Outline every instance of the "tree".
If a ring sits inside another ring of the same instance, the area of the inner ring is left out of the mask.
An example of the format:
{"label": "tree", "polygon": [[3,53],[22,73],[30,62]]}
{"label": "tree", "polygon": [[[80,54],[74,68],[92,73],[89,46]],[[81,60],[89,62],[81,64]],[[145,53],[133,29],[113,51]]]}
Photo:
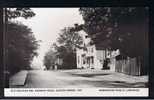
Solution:
{"label": "tree", "polygon": [[56,52],[55,52],[51,49],[45,54],[44,59],[44,65],[46,66],[47,70],[48,70],[55,65],[56,57]]}
{"label": "tree", "polygon": [[148,36],[147,38],[148,30],[148,8],[146,7],[100,7],[96,8],[80,8],[80,12],[83,17],[84,21],[85,21],[83,29],[90,35],[95,44],[110,49],[119,49],[123,54],[128,56],[131,57],[143,56],[144,55],[148,45]]}
{"label": "tree", "polygon": [[[148,32],[149,15],[149,11],[148,7],[105,7],[87,8],[83,8],[85,7],[79,9],[80,12],[83,17],[85,23],[84,24],[82,28],[86,31],[96,45],[106,49],[110,49],[112,50],[119,49],[121,54],[132,58],[135,57],[140,58],[143,60],[140,62],[144,63],[145,60],[147,64],[148,62],[148,36],[149,30]],[[146,64],[144,67],[147,69],[145,66],[147,66]]]}
{"label": "tree", "polygon": [[62,67],[62,69],[72,69],[76,68],[76,53],[75,52],[70,50],[69,52],[69,49],[67,47],[63,46],[57,46],[55,47],[58,57],[61,58],[63,60]]}
{"label": "tree", "polygon": [[31,29],[24,25],[20,23],[16,23],[10,22],[9,21],[8,26],[7,34],[9,34],[7,38],[8,40],[8,47],[7,45],[8,53],[8,62],[9,72],[13,73],[22,69],[29,69],[30,67],[31,62],[34,56],[37,56],[37,51],[36,51],[39,45],[38,46],[38,42],[34,36],[31,30]]}
{"label": "tree", "polygon": [[[18,36],[20,37],[21,35],[22,38],[22,34],[17,32],[21,32],[25,31],[25,33],[27,32],[27,39],[32,39],[30,40],[31,42],[34,38],[35,40],[34,36],[28,36],[28,34],[32,32],[31,31],[30,29],[23,25],[20,26],[20,25],[16,23],[12,23],[11,20],[12,19],[19,18],[17,17],[22,17],[26,19],[30,18],[36,15],[35,14],[30,8],[5,8],[3,9],[4,15],[4,33],[5,33],[4,36],[5,41],[4,42],[4,50],[5,64],[5,69],[6,73],[8,70],[10,73],[14,73],[14,72],[18,71],[23,68],[25,69],[26,67],[24,66],[31,66],[27,64],[29,63],[29,60],[27,59],[29,56],[30,55],[25,55],[25,51],[27,51],[22,49],[24,48],[17,49],[18,46],[20,42],[20,40],[18,44],[18,42],[13,42],[17,39],[19,39]],[[30,49],[28,51],[32,53],[31,57],[32,59],[33,55],[36,55],[36,53],[30,51],[31,48],[32,50],[32,47],[26,47]],[[33,42],[34,43],[30,45],[36,45],[37,43],[33,41]],[[26,64],[23,66],[19,66],[24,63]],[[20,55],[23,54],[23,56]],[[19,64],[19,65],[16,64],[20,63]],[[21,43],[23,43],[22,41]],[[35,49],[34,47],[33,49]],[[18,54],[19,52],[19,56]],[[23,28],[23,31],[22,30]],[[16,36],[17,35],[17,38]],[[26,62],[28,63],[25,63]]]}
{"label": "tree", "polygon": [[6,8],[6,12],[8,20],[9,19],[14,19],[20,17],[27,19],[32,17],[36,15],[35,14],[30,8]]}
{"label": "tree", "polygon": [[79,33],[75,32],[72,27],[66,27],[68,28],[64,28],[59,35],[58,39],[57,40],[58,43],[53,45],[55,46],[54,47],[60,58],[61,57],[63,60],[63,65],[62,65],[64,69],[71,69],[76,68],[76,48],[81,48],[81,46],[79,45],[81,45],[83,41],[81,35],[80,37]]}
{"label": "tree", "polygon": [[61,30],[61,34],[60,32],[59,37],[57,41],[59,44],[65,47],[66,47],[67,51],[69,52],[73,52],[74,53],[77,47],[78,49],[82,43],[82,39],[80,35],[78,35],[80,34],[76,32],[72,30],[71,31],[72,27],[66,27],[68,28],[63,28],[65,29]]}

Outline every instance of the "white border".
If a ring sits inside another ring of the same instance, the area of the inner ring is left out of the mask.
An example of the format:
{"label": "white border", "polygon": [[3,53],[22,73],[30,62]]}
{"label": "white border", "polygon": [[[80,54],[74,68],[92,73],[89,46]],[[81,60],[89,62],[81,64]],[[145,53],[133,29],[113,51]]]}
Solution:
{"label": "white border", "polygon": [[112,97],[148,97],[149,95],[149,89],[147,88],[5,88],[4,91],[4,96],[7,97],[74,97],[72,96],[79,97],[107,97],[111,96]]}

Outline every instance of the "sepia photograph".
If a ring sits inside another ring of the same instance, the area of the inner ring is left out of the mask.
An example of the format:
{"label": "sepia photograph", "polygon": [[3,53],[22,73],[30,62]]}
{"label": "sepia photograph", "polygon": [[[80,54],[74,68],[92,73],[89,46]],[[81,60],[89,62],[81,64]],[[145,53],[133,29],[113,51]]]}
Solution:
{"label": "sepia photograph", "polygon": [[96,88],[132,88],[136,89],[141,88],[148,88],[149,76],[149,45],[148,41],[149,27],[149,7],[80,7],[76,8],[3,8],[4,26],[4,59],[5,67],[4,65],[5,81],[5,88],[9,89],[14,88],[20,89],[39,88],[82,88],[80,89],[89,88],[87,89]]}

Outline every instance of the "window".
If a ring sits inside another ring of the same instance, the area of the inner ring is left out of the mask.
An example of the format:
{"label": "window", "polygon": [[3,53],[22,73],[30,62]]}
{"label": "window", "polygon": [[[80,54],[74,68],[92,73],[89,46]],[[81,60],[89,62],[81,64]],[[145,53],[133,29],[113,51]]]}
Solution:
{"label": "window", "polygon": [[86,62],[84,58],[83,60],[83,64],[87,63]]}
{"label": "window", "polygon": [[93,65],[94,61],[94,57],[91,57],[92,63]]}
{"label": "window", "polygon": [[78,65],[80,62],[80,56],[78,56]]}
{"label": "window", "polygon": [[93,48],[91,48],[91,52],[93,53]]}

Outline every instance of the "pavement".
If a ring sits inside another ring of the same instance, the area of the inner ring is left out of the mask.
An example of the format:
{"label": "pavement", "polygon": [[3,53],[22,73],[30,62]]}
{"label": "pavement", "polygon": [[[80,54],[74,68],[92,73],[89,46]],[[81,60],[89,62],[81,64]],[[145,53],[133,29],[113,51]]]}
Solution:
{"label": "pavement", "polygon": [[18,73],[10,79],[10,83],[11,87],[33,88],[64,88],[68,87],[87,88],[99,87],[110,88],[131,88],[135,87],[138,88],[147,87],[148,80],[148,76],[133,76],[127,75],[120,73],[113,72],[106,70],[97,70],[91,69],[87,70],[81,69],[76,69],[74,70],[59,70],[55,71],[51,70],[47,71],[39,70],[33,70],[26,72],[28,71],[22,71]]}
{"label": "pavement", "polygon": [[9,84],[10,87],[23,86],[25,85],[25,81],[27,77],[28,71],[27,70],[23,70],[10,77]]}

